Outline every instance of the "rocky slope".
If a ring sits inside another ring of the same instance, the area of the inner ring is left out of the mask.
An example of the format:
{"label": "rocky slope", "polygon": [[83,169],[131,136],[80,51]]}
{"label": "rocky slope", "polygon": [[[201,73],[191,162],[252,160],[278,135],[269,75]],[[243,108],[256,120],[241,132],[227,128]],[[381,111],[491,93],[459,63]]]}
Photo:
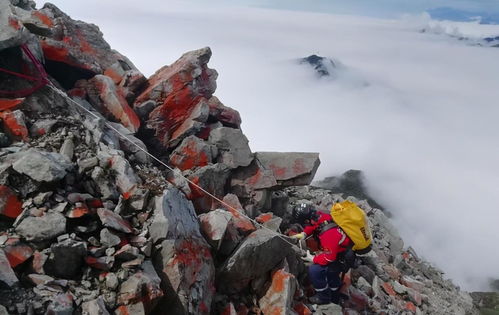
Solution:
{"label": "rocky slope", "polygon": [[[377,204],[363,192],[352,197],[342,177],[334,190],[309,186],[320,163],[318,153],[252,152],[241,129],[241,117],[237,111],[224,105],[215,95],[217,72],[207,66],[212,53],[207,47],[187,53],[171,65],[162,68],[146,79],[128,59],[110,48],[96,26],[72,19],[50,3],[37,11],[31,1],[0,0],[0,68],[10,72],[0,71],[0,114],[1,121],[0,148],[0,314],[312,314],[412,314],[477,314],[470,296],[442,277],[442,272],[417,257],[414,251],[405,247],[396,230]],[[334,202],[348,197],[357,201],[369,215],[376,242],[373,253],[361,258],[362,265],[347,274],[342,290],[350,298],[341,305],[312,306],[306,300],[312,292],[298,246],[279,233],[288,229],[289,210],[298,202],[310,202],[325,210]],[[42,70],[37,63],[30,55],[44,62]],[[22,79],[12,72],[24,73]]]}

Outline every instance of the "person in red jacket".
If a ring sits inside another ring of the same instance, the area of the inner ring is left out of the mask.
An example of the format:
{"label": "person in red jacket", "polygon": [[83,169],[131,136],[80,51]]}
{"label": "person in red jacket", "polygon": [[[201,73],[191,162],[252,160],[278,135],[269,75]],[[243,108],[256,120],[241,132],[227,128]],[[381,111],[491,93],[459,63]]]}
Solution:
{"label": "person in red jacket", "polygon": [[299,204],[293,210],[292,216],[294,221],[304,226],[303,232],[292,236],[292,238],[301,239],[315,234],[318,238],[320,243],[321,251],[314,256],[307,250],[307,255],[303,260],[314,263],[309,266],[309,277],[316,292],[316,294],[309,299],[311,303],[318,304],[339,303],[339,291],[341,284],[340,273],[345,271],[343,265],[340,261],[341,255],[345,252],[347,248],[353,244],[349,237],[336,225],[330,215],[313,209],[311,205],[305,204]]}

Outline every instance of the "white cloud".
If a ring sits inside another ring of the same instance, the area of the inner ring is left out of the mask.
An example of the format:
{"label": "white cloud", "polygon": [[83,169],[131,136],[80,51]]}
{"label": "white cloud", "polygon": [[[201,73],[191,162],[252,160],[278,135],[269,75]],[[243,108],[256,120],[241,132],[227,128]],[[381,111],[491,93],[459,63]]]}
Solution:
{"label": "white cloud", "polygon": [[[214,53],[210,66],[219,71],[217,96],[227,105],[241,111],[244,129],[253,150],[294,151],[319,151],[322,162],[318,176],[335,175],[353,167],[366,171],[371,191],[393,213],[406,244],[414,246],[419,254],[438,264],[446,273],[468,289],[485,289],[486,277],[497,277],[499,254],[493,247],[499,242],[498,218],[499,174],[498,116],[499,49],[467,46],[460,42],[437,34],[421,34],[415,24],[402,20],[379,20],[370,18],[270,10],[196,6],[187,7],[186,3],[153,1],[147,8],[136,9],[135,2],[126,1],[115,8],[105,2],[91,2],[80,5],[97,11],[72,7],[67,2],[60,5],[71,15],[94,22],[99,25],[112,46],[128,56],[145,74],[151,74],[162,65],[171,63],[187,50],[210,46]],[[317,80],[313,71],[292,61],[314,53],[341,61],[346,70],[335,80]],[[461,33],[464,25],[476,34],[482,31],[479,24],[455,24]],[[113,10],[116,16],[110,20],[108,10]],[[367,87],[357,82],[369,82]]]}

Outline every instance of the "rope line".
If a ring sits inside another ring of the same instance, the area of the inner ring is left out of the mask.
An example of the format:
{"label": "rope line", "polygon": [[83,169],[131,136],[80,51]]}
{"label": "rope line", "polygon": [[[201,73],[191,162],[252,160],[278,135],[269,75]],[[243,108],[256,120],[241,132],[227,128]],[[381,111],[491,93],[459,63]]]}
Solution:
{"label": "rope line", "polygon": [[[297,245],[289,241],[281,234],[261,224],[255,220],[249,217],[244,213],[242,209],[240,210],[232,206],[209,192],[180,173],[180,176],[184,179],[189,183],[224,206],[235,211],[254,223],[255,226],[266,229],[271,232],[275,234],[284,241],[292,246],[297,246]],[[174,171],[174,169],[147,151],[131,140],[125,135],[111,125],[105,120],[105,125],[116,133],[125,140],[146,154],[154,160],[164,166],[169,170]],[[97,119],[102,119],[98,115],[83,106],[64,93],[50,82],[47,86],[51,87],[55,92],[64,97],[68,99],[73,103]],[[301,250],[301,244],[300,247]]]}
{"label": "rope line", "polygon": [[49,83],[48,76],[43,66],[37,58],[33,54],[29,48],[26,44],[22,44],[20,47],[22,51],[28,58],[31,61],[39,75],[38,77],[11,71],[7,69],[0,68],[0,72],[6,73],[10,75],[18,77],[30,81],[34,81],[35,85],[29,88],[11,91],[4,90],[0,90],[0,95],[7,95],[17,97],[24,97],[29,95],[36,91],[45,85]]}

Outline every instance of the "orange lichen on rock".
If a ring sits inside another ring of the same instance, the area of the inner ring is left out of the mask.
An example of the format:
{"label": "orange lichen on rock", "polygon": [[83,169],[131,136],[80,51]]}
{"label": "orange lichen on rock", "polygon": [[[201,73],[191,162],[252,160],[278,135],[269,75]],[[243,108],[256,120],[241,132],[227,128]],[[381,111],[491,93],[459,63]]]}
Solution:
{"label": "orange lichen on rock", "polygon": [[15,194],[8,186],[0,185],[0,214],[13,219],[17,218],[21,214],[22,210],[22,203]]}
{"label": "orange lichen on rock", "polygon": [[11,267],[14,268],[28,260],[33,254],[33,249],[29,246],[24,244],[20,244],[18,245],[8,246],[4,248],[4,251]]}
{"label": "orange lichen on rock", "polygon": [[54,25],[53,21],[46,15],[43,13],[39,11],[34,11],[33,10],[32,15],[36,17],[44,24],[49,27],[53,27]]}
{"label": "orange lichen on rock", "polygon": [[3,121],[3,125],[7,132],[17,139],[25,141],[28,140],[28,130],[25,124],[15,112],[10,111],[6,110],[8,111],[0,112],[0,117]]}

